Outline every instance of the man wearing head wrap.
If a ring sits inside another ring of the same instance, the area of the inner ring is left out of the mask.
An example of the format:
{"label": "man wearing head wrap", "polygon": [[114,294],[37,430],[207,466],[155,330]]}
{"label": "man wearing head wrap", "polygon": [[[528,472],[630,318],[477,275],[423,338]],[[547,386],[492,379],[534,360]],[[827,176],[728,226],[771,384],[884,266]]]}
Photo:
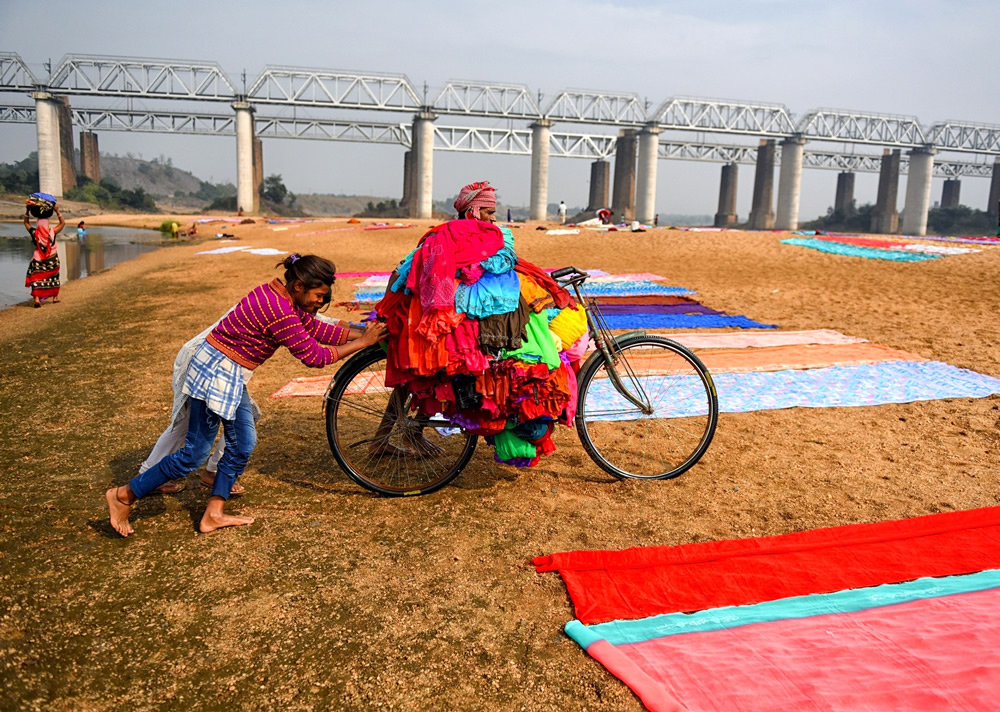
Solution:
{"label": "man wearing head wrap", "polygon": [[477,181],[463,187],[454,203],[459,219],[473,219],[496,223],[496,192],[494,187],[490,185],[488,181]]}
{"label": "man wearing head wrap", "polygon": [[[400,447],[388,442],[401,411],[406,395],[406,388],[396,387],[391,395],[386,411],[369,447],[370,453],[395,456],[432,456],[440,452],[440,448],[426,439],[421,428],[411,426],[407,431],[405,437],[409,447]],[[496,189],[485,180],[471,183],[462,188],[453,204],[459,219],[472,219],[496,224]],[[399,278],[399,269],[404,266],[407,273],[414,255],[412,251],[397,267],[390,276],[388,293]]]}

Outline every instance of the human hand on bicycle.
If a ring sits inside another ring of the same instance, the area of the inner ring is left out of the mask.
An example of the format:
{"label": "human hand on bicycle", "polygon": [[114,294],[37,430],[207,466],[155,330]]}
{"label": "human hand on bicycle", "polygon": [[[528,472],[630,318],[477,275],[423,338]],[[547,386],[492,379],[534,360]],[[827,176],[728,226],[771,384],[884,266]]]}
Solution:
{"label": "human hand on bicycle", "polygon": [[377,321],[372,321],[366,326],[364,331],[358,340],[359,345],[369,346],[378,343],[388,336],[387,328],[385,324]]}

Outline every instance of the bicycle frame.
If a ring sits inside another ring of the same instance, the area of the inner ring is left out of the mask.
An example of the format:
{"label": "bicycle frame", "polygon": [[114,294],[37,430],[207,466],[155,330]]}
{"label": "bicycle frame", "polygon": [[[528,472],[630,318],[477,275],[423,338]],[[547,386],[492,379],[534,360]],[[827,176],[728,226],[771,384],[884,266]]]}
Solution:
{"label": "bicycle frame", "polygon": [[[615,337],[605,323],[595,300],[587,300],[581,290],[581,286],[590,275],[574,267],[566,267],[553,272],[552,277],[572,287],[575,293],[577,302],[584,311],[590,336],[595,346],[595,352],[588,360],[587,365],[593,358],[603,358],[607,367],[608,376],[617,391],[627,400],[637,407],[645,415],[652,415],[655,410],[634,373],[628,374],[639,392],[638,397],[632,393],[622,380],[615,363],[614,352],[616,343],[632,337],[645,335],[645,331],[635,330]],[[407,419],[423,427],[440,425],[440,423],[429,417],[414,417],[406,415]],[[338,370],[327,389],[328,396],[340,374]],[[327,397],[323,397],[323,411],[325,412]],[[626,360],[625,367],[631,371]],[[381,348],[377,345],[368,348]],[[402,413],[408,413],[405,407]]]}
{"label": "bicycle frame", "polygon": [[[573,288],[579,305],[583,308],[587,320],[590,336],[595,345],[596,353],[589,358],[603,358],[606,364],[609,378],[617,391],[640,410],[645,415],[652,415],[655,411],[634,372],[629,375],[641,393],[638,398],[625,386],[618,372],[613,353],[613,349],[616,343],[635,336],[645,335],[645,331],[632,331],[617,337],[611,334],[595,300],[587,301],[581,290],[581,286],[590,275],[573,267],[568,267],[552,272],[553,278],[558,280],[567,277],[564,281]],[[630,370],[626,360],[625,367]]]}

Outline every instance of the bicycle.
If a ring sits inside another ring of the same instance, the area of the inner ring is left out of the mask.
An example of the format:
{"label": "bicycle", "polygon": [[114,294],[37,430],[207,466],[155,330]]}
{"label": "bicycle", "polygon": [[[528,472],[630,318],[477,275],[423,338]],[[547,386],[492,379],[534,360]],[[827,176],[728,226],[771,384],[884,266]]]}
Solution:
{"label": "bicycle", "polygon": [[[579,306],[585,310],[593,351],[578,373],[578,406],[574,424],[586,453],[604,471],[618,478],[669,479],[688,471],[703,456],[713,439],[718,419],[718,401],[713,378],[698,357],[687,348],[664,337],[633,331],[613,336],[595,299],[585,299],[582,288],[588,274],[569,266],[551,273],[561,286],[573,288]],[[400,389],[385,386],[386,349],[377,345],[353,355],[336,373],[323,400],[328,441],[337,463],[356,484],[388,497],[431,494],[456,478],[472,458],[479,437],[453,425],[441,414],[430,417],[409,414],[409,396]]]}

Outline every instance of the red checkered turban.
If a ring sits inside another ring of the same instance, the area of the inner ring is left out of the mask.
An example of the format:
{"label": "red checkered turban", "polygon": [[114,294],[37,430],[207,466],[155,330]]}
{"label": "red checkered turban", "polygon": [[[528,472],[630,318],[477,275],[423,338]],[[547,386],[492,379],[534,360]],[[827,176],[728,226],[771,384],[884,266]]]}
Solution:
{"label": "red checkered turban", "polygon": [[489,185],[488,181],[478,181],[463,187],[454,203],[454,207],[459,214],[467,213],[476,219],[480,219],[480,207],[496,208],[496,201],[495,188]]}

